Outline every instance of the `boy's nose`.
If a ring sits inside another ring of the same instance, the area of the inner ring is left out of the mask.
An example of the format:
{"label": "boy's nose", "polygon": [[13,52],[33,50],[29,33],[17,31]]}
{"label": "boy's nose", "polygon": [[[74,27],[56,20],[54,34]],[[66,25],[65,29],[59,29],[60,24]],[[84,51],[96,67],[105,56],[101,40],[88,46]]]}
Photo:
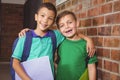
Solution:
{"label": "boy's nose", "polygon": [[69,27],[67,23],[65,26],[65,28],[68,28]]}
{"label": "boy's nose", "polygon": [[47,23],[47,19],[46,20],[45,18],[44,23]]}
{"label": "boy's nose", "polygon": [[47,23],[48,19],[46,18],[44,18],[44,23]]}

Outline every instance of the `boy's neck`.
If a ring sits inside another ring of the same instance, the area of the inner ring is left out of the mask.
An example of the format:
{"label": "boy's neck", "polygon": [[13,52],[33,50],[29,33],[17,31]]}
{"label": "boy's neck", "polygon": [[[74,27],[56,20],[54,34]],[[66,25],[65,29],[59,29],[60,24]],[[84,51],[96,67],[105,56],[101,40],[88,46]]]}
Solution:
{"label": "boy's neck", "polygon": [[78,35],[74,35],[73,37],[65,37],[69,40],[73,40],[71,41],[79,40],[82,38]]}
{"label": "boy's neck", "polygon": [[35,29],[34,31],[35,33],[36,34],[41,37],[45,36],[47,33],[47,31],[43,31]]}

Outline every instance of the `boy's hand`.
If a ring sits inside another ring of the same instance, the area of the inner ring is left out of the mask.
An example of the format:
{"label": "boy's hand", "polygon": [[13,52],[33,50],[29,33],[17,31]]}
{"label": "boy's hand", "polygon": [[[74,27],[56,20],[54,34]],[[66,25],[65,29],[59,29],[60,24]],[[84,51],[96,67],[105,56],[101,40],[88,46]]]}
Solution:
{"label": "boy's hand", "polygon": [[26,32],[30,30],[29,28],[24,28],[26,29],[22,29],[19,33],[18,36],[20,37],[25,36]]}
{"label": "boy's hand", "polygon": [[87,48],[88,56],[93,57],[95,53],[96,50],[93,42],[91,38],[88,42],[87,40]]}

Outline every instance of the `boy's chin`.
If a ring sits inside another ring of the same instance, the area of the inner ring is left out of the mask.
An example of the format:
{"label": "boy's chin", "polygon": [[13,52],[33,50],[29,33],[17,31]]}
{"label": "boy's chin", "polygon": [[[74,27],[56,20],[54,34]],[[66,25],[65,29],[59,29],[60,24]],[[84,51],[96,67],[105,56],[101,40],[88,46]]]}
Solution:
{"label": "boy's chin", "polygon": [[41,28],[40,30],[44,32],[46,32],[50,29],[48,28]]}
{"label": "boy's chin", "polygon": [[73,36],[69,35],[65,35],[66,38],[73,38]]}

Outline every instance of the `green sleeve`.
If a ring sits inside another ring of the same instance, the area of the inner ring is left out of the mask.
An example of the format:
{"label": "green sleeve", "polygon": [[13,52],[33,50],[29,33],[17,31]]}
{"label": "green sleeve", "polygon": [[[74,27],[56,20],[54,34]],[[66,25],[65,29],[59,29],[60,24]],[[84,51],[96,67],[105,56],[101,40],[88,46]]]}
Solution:
{"label": "green sleeve", "polygon": [[23,50],[25,38],[25,36],[20,38],[19,39],[13,52],[12,56],[13,58],[17,58],[17,59],[21,60],[21,58]]}
{"label": "green sleeve", "polygon": [[97,56],[95,55],[92,57],[91,57],[88,63],[89,64],[91,64],[97,62],[98,60],[97,61]]}
{"label": "green sleeve", "polygon": [[54,31],[56,36],[57,42],[57,48],[59,44],[64,40],[64,36],[59,32],[61,31],[55,30]]}

